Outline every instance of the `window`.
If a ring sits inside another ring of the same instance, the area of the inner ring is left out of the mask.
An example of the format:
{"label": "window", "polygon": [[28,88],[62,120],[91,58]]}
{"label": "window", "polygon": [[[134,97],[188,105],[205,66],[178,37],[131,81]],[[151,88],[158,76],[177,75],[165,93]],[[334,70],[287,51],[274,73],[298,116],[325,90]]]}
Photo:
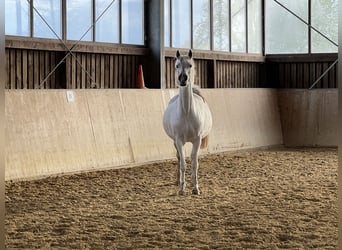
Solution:
{"label": "window", "polygon": [[144,44],[144,36],[143,31],[144,21],[143,17],[144,7],[143,9],[144,0],[123,0],[122,3],[122,42],[128,44]]}
{"label": "window", "polygon": [[[267,12],[266,21],[266,54],[275,53],[308,53],[308,28],[306,24],[301,21],[282,7],[273,1],[266,1],[266,14]],[[280,2],[307,22],[308,22],[308,0],[283,0],[278,2]]]}
{"label": "window", "polygon": [[62,25],[61,18],[61,0],[33,0],[34,8],[34,12],[33,10],[34,15],[33,19],[34,23],[33,37],[54,38],[62,38],[61,29]]}
{"label": "window", "polygon": [[193,48],[198,49],[206,50],[210,50],[210,0],[195,0],[197,1],[193,1]]}
{"label": "window", "polygon": [[262,53],[262,5],[261,0],[249,0],[248,3],[248,52],[253,53]]}
{"label": "window", "polygon": [[214,45],[213,49],[216,50],[224,51],[228,51],[230,50],[230,46],[229,41],[230,41],[229,34],[229,15],[230,9],[229,4],[229,0],[215,0],[213,4],[213,37]]}
{"label": "window", "polygon": [[67,40],[75,40],[92,41],[92,28],[91,30],[92,22],[92,0],[68,0],[66,10],[67,8]]}
{"label": "window", "polygon": [[[318,30],[330,39],[336,43],[338,43],[338,0],[312,0],[311,5],[311,16],[312,14],[311,20],[312,26]],[[312,38],[312,49],[311,47],[313,53],[330,52],[337,52],[337,46],[336,46],[328,40],[321,36],[320,34],[313,30],[311,30]]]}
{"label": "window", "polygon": [[245,1],[237,0],[231,0],[231,30],[232,28],[231,35],[232,36],[231,43],[231,48],[232,52],[246,52],[246,10]]}
{"label": "window", "polygon": [[191,48],[203,50],[210,50],[226,52],[234,52],[245,53],[249,52],[262,54],[262,0],[165,0],[164,15],[164,26],[165,30],[164,37],[164,43],[165,47],[185,48]]}
{"label": "window", "polygon": [[191,12],[190,4],[190,0],[172,0],[172,20],[171,18],[172,26],[172,47],[186,48],[190,48],[191,46],[191,35],[190,16]]}
{"label": "window", "polygon": [[119,31],[120,31],[119,26],[120,23],[119,18],[119,2],[115,1],[112,5],[112,0],[96,0],[95,5],[96,15],[95,19],[99,21],[96,22],[96,35],[95,40],[99,42],[103,42],[118,43],[120,42]]}
{"label": "window", "polygon": [[100,42],[133,44],[140,45],[144,45],[144,0],[5,0],[5,24],[5,34],[9,35],[59,39],[67,40]]}
{"label": "window", "polygon": [[165,0],[164,3],[164,43],[165,47],[170,47],[170,13],[170,0]]}
{"label": "window", "polygon": [[27,1],[17,0],[5,0],[5,34],[8,35],[26,36],[30,36],[30,10],[29,12],[30,7],[28,2]]}

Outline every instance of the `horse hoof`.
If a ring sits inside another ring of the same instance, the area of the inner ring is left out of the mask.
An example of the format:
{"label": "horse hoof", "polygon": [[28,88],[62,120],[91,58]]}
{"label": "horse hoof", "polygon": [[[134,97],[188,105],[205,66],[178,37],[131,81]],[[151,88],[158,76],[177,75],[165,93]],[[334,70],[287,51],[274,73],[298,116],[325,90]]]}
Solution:
{"label": "horse hoof", "polygon": [[180,190],[179,193],[179,195],[185,195],[185,191],[184,190]]}
{"label": "horse hoof", "polygon": [[193,189],[192,192],[193,195],[200,195],[200,191],[197,189]]}

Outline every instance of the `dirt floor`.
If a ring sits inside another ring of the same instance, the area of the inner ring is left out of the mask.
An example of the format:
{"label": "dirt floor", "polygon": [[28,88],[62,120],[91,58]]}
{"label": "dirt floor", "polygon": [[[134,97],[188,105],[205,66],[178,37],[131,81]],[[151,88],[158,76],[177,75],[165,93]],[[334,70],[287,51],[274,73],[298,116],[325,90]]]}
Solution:
{"label": "dirt floor", "polygon": [[258,151],[231,152],[206,156],[200,159],[199,184],[202,192],[200,196],[191,195],[190,168],[187,169],[187,193],[183,196],[178,195],[178,188],[174,185],[176,161],[169,161],[132,168],[97,172],[43,179],[34,181],[6,183],[6,249],[13,249],[205,249],[275,249],[279,248],[292,249],[337,249],[337,158],[337,149],[275,149]]}

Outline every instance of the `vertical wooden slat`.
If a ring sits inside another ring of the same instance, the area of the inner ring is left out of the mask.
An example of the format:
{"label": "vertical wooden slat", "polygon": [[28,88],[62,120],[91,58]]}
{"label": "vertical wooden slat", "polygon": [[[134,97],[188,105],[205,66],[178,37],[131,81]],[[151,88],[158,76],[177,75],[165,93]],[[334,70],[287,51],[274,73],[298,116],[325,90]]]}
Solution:
{"label": "vertical wooden slat", "polygon": [[103,57],[104,63],[103,62],[104,71],[104,88],[107,89],[109,88],[109,55],[103,55],[104,59]]}
{"label": "vertical wooden slat", "polygon": [[30,50],[28,52],[28,83],[27,88],[29,89],[33,89],[34,87],[34,69],[33,64],[34,64],[33,60],[34,60],[33,52],[34,51]]}
{"label": "vertical wooden slat", "polygon": [[39,81],[40,75],[39,77],[40,71],[39,55],[39,51],[33,51],[33,60],[34,76],[34,87],[35,89],[39,88]]}
{"label": "vertical wooden slat", "polygon": [[[44,76],[43,78],[47,77],[47,76],[50,72],[51,68],[50,67],[51,54],[54,52],[45,51],[44,56]],[[51,74],[47,80],[46,85],[46,89],[50,89],[51,87],[51,82],[52,76]]]}
{"label": "vertical wooden slat", "polygon": [[86,87],[86,71],[88,71],[87,65],[86,54],[84,53],[80,53],[80,60],[83,67],[83,69],[81,69],[80,78],[81,83],[80,81],[80,87],[81,89],[85,89]]}
{"label": "vertical wooden slat", "polygon": [[42,84],[45,77],[45,53],[44,51],[40,51],[39,56],[39,84],[41,87],[39,88],[46,89],[47,82],[44,82],[44,84]]}
{"label": "vertical wooden slat", "polygon": [[10,73],[10,49],[6,49],[5,51],[6,61],[6,83],[5,87],[6,89],[10,89],[10,78],[11,80]]}
{"label": "vertical wooden slat", "polygon": [[108,87],[111,89],[115,88],[114,87],[114,69],[115,71],[114,66],[114,55],[110,55],[109,58],[109,63],[108,67],[109,73],[109,83]]}
{"label": "vertical wooden slat", "polygon": [[295,86],[298,88],[303,88],[303,64],[301,63],[295,63],[296,72],[295,79],[297,85]]}
{"label": "vertical wooden slat", "polygon": [[23,50],[22,51],[22,88],[25,89],[29,86],[27,86],[28,82],[28,54],[26,49],[25,49]]}
{"label": "vertical wooden slat", "polygon": [[114,80],[113,84],[114,88],[119,88],[119,60],[118,55],[115,55],[114,58],[114,68],[113,66],[114,74]]}
{"label": "vertical wooden slat", "polygon": [[[333,69],[332,67],[328,74],[329,82],[329,83],[328,87],[331,88],[336,88],[336,74],[335,70],[336,72],[336,68],[334,65]],[[329,63],[329,65],[330,67],[332,63]]]}
{"label": "vertical wooden slat", "polygon": [[118,58],[118,87],[120,88],[124,88],[123,75],[122,71],[123,69],[123,59],[122,55],[119,55]]}
{"label": "vertical wooden slat", "polygon": [[[322,79],[322,87],[324,88],[328,88],[329,86],[329,74],[326,74]],[[329,66],[327,62],[323,62],[325,63],[322,63],[322,71],[321,75],[322,74],[327,70]]]}
{"label": "vertical wooden slat", "polygon": [[[316,71],[315,80],[319,78],[322,74],[322,66],[324,66],[320,63],[318,62],[314,63],[316,64]],[[322,79],[316,84],[315,88],[323,88],[323,79]]]}
{"label": "vertical wooden slat", "polygon": [[10,68],[9,66],[10,74],[10,83],[11,89],[15,89],[16,87],[16,61],[15,54],[16,56],[16,51],[15,49],[11,49],[10,52]]}
{"label": "vertical wooden slat", "polygon": [[302,80],[303,82],[303,88],[307,89],[307,88],[311,87],[309,85],[309,79],[310,69],[310,65],[307,63],[303,63],[303,72],[302,70],[303,74]]}
{"label": "vertical wooden slat", "polygon": [[22,50],[18,49],[16,49],[15,57],[16,61],[16,76],[15,74],[16,88],[18,89],[22,89]]}
{"label": "vertical wooden slat", "polygon": [[91,73],[91,79],[89,79],[90,83],[89,88],[94,87],[95,84],[97,88],[100,88],[99,84],[96,80],[96,58],[95,54],[90,54],[91,66],[90,75]]}
{"label": "vertical wooden slat", "polygon": [[98,55],[100,56],[100,76],[101,88],[105,88],[105,55],[103,54]]}
{"label": "vertical wooden slat", "polygon": [[[55,58],[57,58],[56,53],[57,52],[52,52],[50,56],[50,68],[49,72],[55,68],[55,66],[60,62]],[[57,88],[57,85],[60,85],[60,83],[57,84],[57,80],[60,81],[61,81],[61,77],[56,77],[56,73],[57,69],[56,70],[51,76],[51,83],[50,87],[53,89]]]}

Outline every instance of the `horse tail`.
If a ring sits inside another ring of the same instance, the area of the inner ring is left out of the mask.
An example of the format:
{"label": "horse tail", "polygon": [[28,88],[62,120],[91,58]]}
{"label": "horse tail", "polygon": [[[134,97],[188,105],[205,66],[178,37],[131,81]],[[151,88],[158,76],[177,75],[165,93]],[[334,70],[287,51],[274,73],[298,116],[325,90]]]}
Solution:
{"label": "horse tail", "polygon": [[209,140],[209,136],[208,135],[204,137],[201,139],[201,144],[200,148],[203,149],[207,148]]}

